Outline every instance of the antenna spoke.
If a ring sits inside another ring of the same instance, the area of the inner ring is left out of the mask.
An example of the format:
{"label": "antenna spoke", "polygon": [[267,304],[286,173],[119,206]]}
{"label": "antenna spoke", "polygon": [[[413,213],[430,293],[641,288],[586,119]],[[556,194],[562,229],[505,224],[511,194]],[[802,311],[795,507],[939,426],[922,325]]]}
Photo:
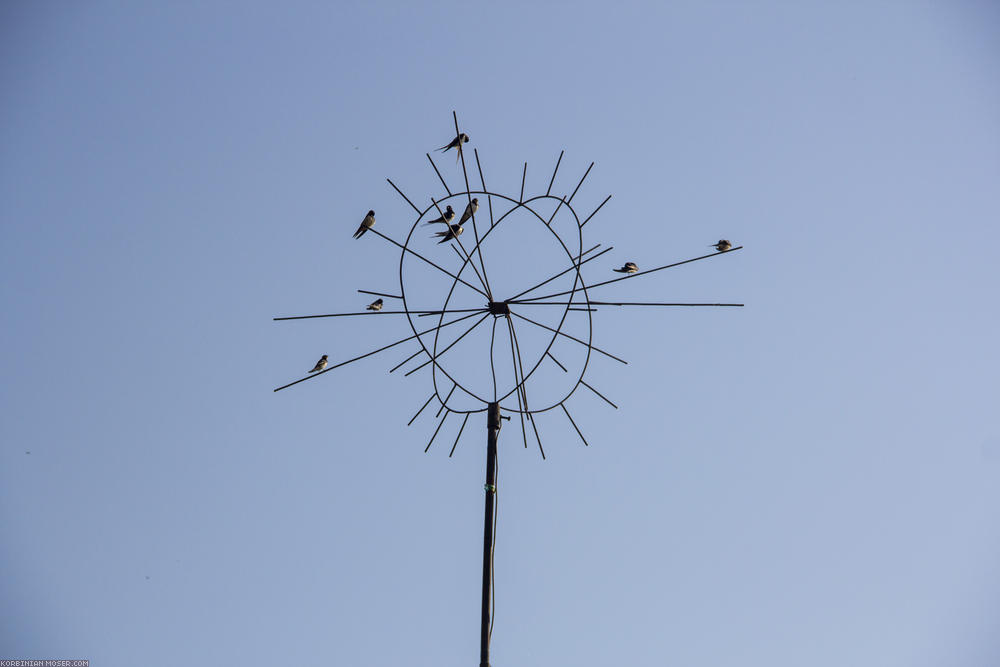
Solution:
{"label": "antenna spoke", "polygon": [[577,192],[584,182],[595,163],[592,162],[581,179],[577,186],[574,190],[567,201],[567,203],[571,203],[572,200]]}
{"label": "antenna spoke", "polygon": [[466,413],[465,417],[457,435],[453,446],[449,454],[449,458],[451,458],[456,448],[466,424],[470,416],[470,413]]}
{"label": "antenna spoke", "polygon": [[547,356],[549,356],[563,371],[568,373],[568,370],[550,353],[552,352],[546,352]]}
{"label": "antenna spoke", "polygon": [[389,298],[402,299],[402,296],[371,291],[359,289],[357,291],[360,293],[385,297]]}
{"label": "antenna spoke", "polygon": [[[474,211],[471,216],[474,235],[476,242],[476,248],[482,272],[482,278],[487,291],[490,295],[492,294],[481,250],[475,214]],[[472,195],[467,172],[466,164],[464,158],[464,152],[460,152],[459,155],[461,161],[464,181],[466,185],[467,204],[471,206]],[[453,110],[453,117],[455,125],[456,136],[460,135],[457,118],[457,113]]]}
{"label": "antenna spoke", "polygon": [[436,394],[432,394],[418,411],[411,419],[407,424],[407,426],[410,426],[430,403],[432,401]]}
{"label": "antenna spoke", "polygon": [[[531,414],[526,395],[526,388],[522,381],[521,390],[524,401],[525,409],[528,413],[528,417],[536,436],[536,440],[543,460],[546,458],[537,428],[534,415]],[[516,328],[510,318],[507,318],[511,331],[517,353],[517,359],[522,378],[525,378],[524,374],[521,355],[519,348],[519,344],[516,335]]]}
{"label": "antenna spoke", "polygon": [[407,203],[416,211],[418,215],[422,215],[422,211],[414,205],[412,201],[388,178],[386,180]]}
{"label": "antenna spoke", "polygon": [[561,151],[554,169],[552,177],[551,177],[549,186],[546,192],[546,197],[550,194],[552,186],[562,159],[565,150]]}
{"label": "antenna spoke", "polygon": [[389,373],[392,373],[419,355],[424,352],[423,346],[415,352],[415,353],[404,360],[391,369],[390,368]]}
{"label": "antenna spoke", "polygon": [[589,447],[589,445],[586,440],[582,433],[572,418],[564,404],[565,403],[560,403],[560,406],[563,410],[569,420],[585,445]]}
{"label": "antenna spoke", "polygon": [[611,199],[611,195],[608,195],[608,197],[588,216],[580,225],[581,228],[586,225],[593,216]]}
{"label": "antenna spoke", "polygon": [[[670,268],[709,258],[715,257],[742,249],[742,245],[726,251],[718,252],[666,265],[652,269],[631,274],[590,285],[585,286],[586,290],[628,279],[634,278]],[[571,290],[525,299],[525,301],[534,301],[556,297],[574,293],[585,288],[582,286]]]}
{"label": "antenna spoke", "polygon": [[[510,302],[514,302],[522,296],[552,281],[594,259],[613,249],[613,245],[597,254],[575,264],[555,275],[523,291],[506,301]],[[581,259],[585,255],[597,248],[601,245],[599,244],[580,255]]]}
{"label": "antenna spoke", "polygon": [[610,405],[616,409],[619,407],[616,405],[602,394],[590,385],[581,379],[580,384],[584,385],[594,393],[601,398]]}
{"label": "antenna spoke", "polygon": [[571,301],[567,302],[517,301],[510,301],[511,304],[524,305],[545,305],[560,306],[564,307],[574,305],[593,305],[616,306],[646,306],[681,307],[743,307],[745,304],[733,303],[686,303],[646,302],[617,302],[589,301],[585,303]]}
{"label": "antenna spoke", "polygon": [[404,377],[412,374],[433,362],[435,362],[463,338],[485,320],[489,313],[485,313],[477,322],[454,341],[445,348],[419,366],[411,370],[404,374]]}
{"label": "antenna spoke", "polygon": [[[439,179],[447,192],[450,197],[452,194],[447,184],[441,175],[436,165],[428,152],[426,155]],[[460,151],[460,145],[458,149]]]}
{"label": "antenna spoke", "polygon": [[556,333],[590,348],[594,351],[602,354],[624,364],[628,364],[628,362],[599,348],[596,346],[559,330],[554,329],[513,311],[511,311],[511,314],[552,332]]}
{"label": "antenna spoke", "polygon": [[453,386],[449,393],[441,404],[441,406],[435,416],[436,417],[440,416],[441,412],[446,408],[447,402],[457,387],[457,383],[453,383]]}
{"label": "antenna spoke", "polygon": [[480,289],[448,271],[411,249],[399,243],[393,239],[379,232],[372,227],[369,231],[386,240],[403,250],[413,255],[447,275],[451,277],[455,280],[469,287],[489,299],[488,295]]}
{"label": "antenna spoke", "polygon": [[[426,330],[399,340],[395,342],[367,353],[332,366],[275,389],[274,392],[282,390],[297,384],[320,376],[335,369],[368,357],[413,339],[417,338],[421,335],[432,332],[439,327],[433,327]],[[473,313],[440,325],[442,327],[451,325],[474,316],[476,314]]]}
{"label": "antenna spoke", "polygon": [[447,418],[450,413],[450,411],[444,414],[439,423],[427,446],[424,451],[424,454],[428,452],[433,442],[437,435]]}

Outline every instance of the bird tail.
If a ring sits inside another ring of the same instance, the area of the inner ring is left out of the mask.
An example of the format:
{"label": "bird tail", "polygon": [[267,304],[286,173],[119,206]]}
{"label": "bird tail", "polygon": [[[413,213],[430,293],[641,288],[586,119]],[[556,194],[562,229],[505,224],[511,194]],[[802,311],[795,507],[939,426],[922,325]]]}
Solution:
{"label": "bird tail", "polygon": [[626,273],[628,271],[625,269],[619,269],[615,269],[612,270],[616,272]]}

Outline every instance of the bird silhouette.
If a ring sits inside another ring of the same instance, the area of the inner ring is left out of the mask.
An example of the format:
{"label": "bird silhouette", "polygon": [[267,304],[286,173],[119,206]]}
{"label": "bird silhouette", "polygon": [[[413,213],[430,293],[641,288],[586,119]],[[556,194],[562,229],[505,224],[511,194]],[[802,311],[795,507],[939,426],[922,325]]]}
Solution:
{"label": "bird silhouette", "polygon": [[633,262],[626,262],[621,268],[613,269],[614,271],[622,273],[630,273],[628,274],[637,273],[638,269],[637,265]]}
{"label": "bird silhouette", "polygon": [[375,311],[381,311],[383,304],[383,299],[379,298],[367,306],[366,310]]}
{"label": "bird silhouette", "polygon": [[717,251],[722,252],[728,251],[732,248],[732,244],[729,240],[721,239],[715,244],[709,247],[714,247]]}
{"label": "bird silhouette", "polygon": [[443,237],[439,244],[444,243],[459,236],[463,233],[464,229],[461,225],[455,224],[450,224],[448,231],[438,232],[435,235],[439,237]]}
{"label": "bird silhouette", "polygon": [[470,141],[469,136],[464,133],[460,133],[448,144],[436,150],[444,152],[452,148],[457,149],[457,154],[456,163],[462,157],[462,144]]}
{"label": "bird silhouette", "polygon": [[358,229],[354,235],[354,239],[359,239],[369,229],[375,225],[375,213],[373,210],[369,210]]}
{"label": "bird silhouette", "polygon": [[454,211],[450,205],[448,205],[442,216],[434,220],[427,221],[424,225],[428,225],[438,223],[443,223],[447,224],[451,222],[455,215]]}
{"label": "bird silhouette", "polygon": [[473,198],[467,206],[458,224],[462,225],[472,217],[478,210],[479,206],[478,202],[478,198]]}
{"label": "bird silhouette", "polygon": [[321,371],[327,366],[327,355],[324,354],[316,364],[310,373]]}

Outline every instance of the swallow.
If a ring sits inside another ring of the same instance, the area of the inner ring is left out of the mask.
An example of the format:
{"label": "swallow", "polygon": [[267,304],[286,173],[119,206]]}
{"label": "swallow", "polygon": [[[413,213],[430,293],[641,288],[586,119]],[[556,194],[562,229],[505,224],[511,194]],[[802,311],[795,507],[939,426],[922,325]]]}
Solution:
{"label": "swallow", "polygon": [[428,221],[424,224],[444,223],[447,224],[451,222],[454,218],[455,214],[451,206],[449,204],[442,216],[437,219]]}
{"label": "swallow", "polygon": [[470,141],[469,137],[466,133],[461,133],[448,144],[436,150],[444,152],[454,147],[457,151],[457,161],[461,158],[462,152],[462,144]]}
{"label": "swallow", "polygon": [[309,373],[321,371],[327,366],[327,355],[324,354]]}
{"label": "swallow", "polygon": [[732,243],[728,240],[723,239],[709,247],[715,247],[717,251],[722,252],[729,251],[732,247]]}
{"label": "swallow", "polygon": [[458,224],[461,225],[470,219],[478,210],[479,206],[477,198],[473,198],[466,208]]}
{"label": "swallow", "polygon": [[367,306],[366,310],[375,311],[381,311],[383,304],[383,299],[379,298]]}
{"label": "swallow", "polygon": [[463,233],[464,229],[461,225],[455,224],[450,224],[448,231],[438,232],[437,231],[436,236],[443,237],[439,244],[444,243],[459,236]]}
{"label": "swallow", "polygon": [[622,273],[627,273],[631,274],[636,273],[638,269],[637,265],[633,262],[626,262],[622,267],[617,269],[613,269],[614,271]]}
{"label": "swallow", "polygon": [[353,238],[358,239],[369,229],[375,225],[375,213],[373,210],[369,210],[355,234]]}

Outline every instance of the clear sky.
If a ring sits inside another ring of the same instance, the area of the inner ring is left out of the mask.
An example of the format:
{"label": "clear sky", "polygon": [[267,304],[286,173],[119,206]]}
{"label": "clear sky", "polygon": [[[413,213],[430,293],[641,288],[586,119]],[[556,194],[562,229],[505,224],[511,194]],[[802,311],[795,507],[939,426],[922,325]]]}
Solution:
{"label": "clear sky", "polygon": [[[7,2],[0,4],[0,281],[4,342],[0,350],[0,658],[84,658],[109,667],[187,665],[477,665],[485,442],[482,414],[471,418],[452,459],[447,456],[461,420],[450,418],[428,454],[433,414],[405,425],[430,393],[430,374],[386,373],[416,349],[405,345],[280,392],[271,389],[303,376],[323,353],[335,363],[408,335],[406,320],[395,315],[277,323],[274,316],[357,310],[371,300],[356,289],[397,292],[398,251],[379,237],[350,238],[366,210],[377,210],[377,230],[401,241],[416,215],[385,181],[388,176],[424,207],[443,192],[424,155],[453,137],[453,109],[479,152],[490,189],[516,196],[527,161],[526,193],[544,193],[560,150],[565,152],[552,194],[567,195],[592,162],[597,162],[572,204],[584,215],[614,195],[584,230],[584,244],[616,248],[583,268],[588,283],[602,280],[627,259],[645,268],[701,255],[721,237],[745,250],[593,290],[591,298],[746,303],[742,309],[602,309],[594,314],[594,343],[630,362],[593,358],[586,379],[621,408],[580,392],[567,403],[591,445],[585,448],[560,412],[537,417],[548,459],[523,446],[518,422],[501,431],[493,665],[990,667],[1000,660],[1000,453],[997,265],[990,249],[1000,215],[1000,5],[990,2],[622,2],[499,3]],[[567,258],[524,217],[486,249],[504,291],[538,281]],[[451,361],[467,371],[483,360],[483,338],[472,336]],[[411,279],[433,308],[444,299],[429,272]],[[416,234],[422,252],[454,267],[457,256]],[[453,187],[462,174],[449,153],[436,161]],[[531,386],[532,396],[559,391],[552,373]]]}

